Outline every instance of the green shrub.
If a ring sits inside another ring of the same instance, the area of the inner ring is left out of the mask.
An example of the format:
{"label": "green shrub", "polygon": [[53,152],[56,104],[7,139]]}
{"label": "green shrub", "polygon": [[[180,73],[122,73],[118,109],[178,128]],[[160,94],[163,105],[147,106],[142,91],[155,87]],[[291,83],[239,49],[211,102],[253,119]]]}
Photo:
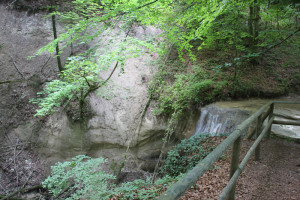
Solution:
{"label": "green shrub", "polygon": [[160,194],[162,189],[167,187],[172,184],[182,176],[179,176],[174,178],[169,176],[168,175],[152,183],[151,179],[143,180],[139,179],[132,182],[124,183],[120,185],[115,185],[113,181],[109,181],[114,179],[116,177],[101,170],[101,165],[108,161],[103,158],[92,158],[82,155],[73,158],[73,161],[69,161],[62,163],[58,163],[51,167],[51,174],[43,183],[43,187],[48,189],[55,199],[65,199],[69,200],[86,199],[90,200],[99,199],[108,199],[115,197],[120,200],[139,199],[154,199]]}
{"label": "green shrub", "polygon": [[[222,96],[223,91],[222,90],[227,83],[226,81],[218,81],[213,79],[215,78],[210,78],[206,71],[202,67],[198,66],[194,66],[191,71],[192,72],[186,73],[176,74],[174,77],[174,82],[170,83],[166,81],[164,81],[162,77],[156,77],[157,80],[152,82],[149,87],[149,91],[152,96],[157,96],[158,106],[154,113],[159,114],[170,115],[173,113],[183,114],[187,108],[194,104],[204,104],[209,103]],[[155,85],[156,87],[152,86]]]}
{"label": "green shrub", "polygon": [[51,174],[43,183],[43,187],[47,188],[53,195],[55,199],[59,197],[67,200],[84,199],[106,199],[114,194],[109,187],[108,181],[116,178],[112,175],[107,173],[100,169],[101,165],[107,161],[103,158],[92,159],[89,157],[82,155],[73,158],[73,161],[69,161],[62,163],[59,162],[55,165],[51,167]]}
{"label": "green shrub", "polygon": [[162,190],[173,184],[175,182],[179,180],[182,176],[182,175],[176,177],[172,177],[167,175],[157,180],[153,183],[152,184],[151,178],[146,179],[148,180],[143,180],[139,179],[132,182],[123,183],[121,186],[115,188],[115,193],[119,194],[118,195],[118,199],[125,200],[133,199],[144,200],[155,199],[161,194]]}
{"label": "green shrub", "polygon": [[179,174],[184,173],[190,169],[192,169],[198,162],[206,157],[214,148],[215,147],[204,145],[204,143],[209,143],[209,136],[207,135],[202,135],[198,134],[191,137],[187,139],[180,141],[182,142],[173,147],[173,149],[168,152],[167,157],[164,164],[161,168],[160,172],[164,175],[168,175],[172,177],[178,176]]}

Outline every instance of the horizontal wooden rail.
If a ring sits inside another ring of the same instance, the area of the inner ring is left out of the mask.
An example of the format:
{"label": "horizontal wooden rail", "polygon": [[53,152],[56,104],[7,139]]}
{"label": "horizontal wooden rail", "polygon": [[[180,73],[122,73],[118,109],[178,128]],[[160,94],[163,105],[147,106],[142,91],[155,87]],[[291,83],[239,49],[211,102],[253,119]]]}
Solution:
{"label": "horizontal wooden rail", "polygon": [[282,114],[274,113],[274,116],[287,119],[294,120],[300,120],[299,118],[294,117]]}
{"label": "horizontal wooden rail", "polygon": [[[272,124],[277,123],[288,123],[294,125],[298,125],[299,122],[284,121],[274,120],[275,117],[273,113],[274,105],[275,103],[282,104],[300,104],[300,102],[290,101],[274,101],[266,104],[244,121],[220,144],[208,155],[201,161],[192,169],[185,174],[179,181],[172,186],[157,199],[162,200],[175,200],[182,196],[191,186],[195,184],[202,175],[209,170],[212,166],[224,153],[233,143],[235,144],[233,153],[231,169],[231,178],[229,182],[223,191],[219,199],[226,199],[230,194],[230,199],[234,199],[234,195],[235,185],[238,177],[242,172],[246,165],[250,157],[255,150],[257,156],[259,159],[259,146],[260,142],[265,135],[270,136],[270,132]],[[243,160],[239,166],[237,162],[239,155],[240,147],[240,140],[242,132],[246,130],[254,121],[256,124],[255,130],[252,130],[250,134],[257,133],[257,138],[254,143],[249,150]],[[268,116],[268,122],[264,129],[261,132],[261,126],[263,122]]]}
{"label": "horizontal wooden rail", "polygon": [[300,104],[300,102],[298,101],[273,101],[274,104]]}
{"label": "horizontal wooden rail", "polygon": [[286,121],[278,120],[274,120],[273,123],[274,124],[289,125],[300,126],[300,120],[296,121]]}
{"label": "horizontal wooden rail", "polygon": [[226,187],[225,187],[218,200],[226,200],[229,194],[229,193],[235,184],[240,174],[241,174],[245,167],[248,161],[252,155],[262,139],[265,135],[267,131],[270,127],[271,126],[274,119],[274,116],[268,123],[266,127],[265,127],[260,135],[255,141],[245,156],[238,168],[233,175],[230,180]]}

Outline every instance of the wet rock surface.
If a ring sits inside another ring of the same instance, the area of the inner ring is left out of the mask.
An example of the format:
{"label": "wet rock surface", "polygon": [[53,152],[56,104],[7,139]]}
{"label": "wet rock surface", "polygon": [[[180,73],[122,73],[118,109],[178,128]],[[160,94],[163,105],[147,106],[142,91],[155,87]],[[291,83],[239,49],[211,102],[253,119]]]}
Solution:
{"label": "wet rock surface", "polygon": [[211,105],[205,107],[201,109],[201,113],[199,121],[198,121],[196,129],[195,134],[208,133],[209,133],[214,136],[217,135],[217,136],[221,134],[229,134],[234,131],[238,124],[242,123],[245,119],[247,119],[249,115],[248,111],[236,108],[221,108],[215,105]]}

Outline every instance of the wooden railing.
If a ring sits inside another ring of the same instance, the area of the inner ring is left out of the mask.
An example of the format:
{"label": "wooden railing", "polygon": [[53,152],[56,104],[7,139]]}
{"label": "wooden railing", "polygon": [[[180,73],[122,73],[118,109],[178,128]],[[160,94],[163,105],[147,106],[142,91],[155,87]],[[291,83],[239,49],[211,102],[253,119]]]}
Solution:
{"label": "wooden railing", "polygon": [[[159,197],[159,200],[175,200],[182,196],[191,186],[195,184],[202,175],[211,168],[214,163],[218,160],[231,145],[233,145],[230,175],[230,179],[227,185],[223,190],[220,196],[219,195],[219,200],[227,200],[225,199],[234,200],[236,182],[239,176],[242,172],[252,154],[255,152],[255,160],[259,160],[260,154],[260,143],[262,139],[265,135],[269,138],[271,133],[271,128],[272,124],[276,124],[293,125],[300,126],[300,121],[284,121],[274,120],[274,104],[300,104],[300,102],[284,101],[273,101],[266,104],[253,114],[241,124],[220,144],[207,156],[201,161],[192,169],[185,174],[182,178]],[[239,163],[240,150],[241,142],[241,136],[244,131],[253,123],[257,124],[247,137],[251,137],[256,133],[256,140],[250,148],[240,164]],[[262,123],[268,118],[266,126],[262,129]]]}

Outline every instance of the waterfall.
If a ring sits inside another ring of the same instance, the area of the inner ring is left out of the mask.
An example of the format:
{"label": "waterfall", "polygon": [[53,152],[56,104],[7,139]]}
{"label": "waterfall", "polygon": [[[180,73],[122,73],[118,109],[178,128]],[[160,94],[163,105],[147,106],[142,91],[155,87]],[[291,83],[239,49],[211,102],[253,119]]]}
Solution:
{"label": "waterfall", "polygon": [[234,108],[229,108],[231,109],[218,107],[214,105],[210,105],[205,107],[201,109],[201,112],[200,117],[197,123],[196,130],[194,134],[199,134],[208,133],[213,136],[217,136],[221,134],[228,134],[232,132],[236,127],[239,124],[249,116],[248,112],[246,111]]}

